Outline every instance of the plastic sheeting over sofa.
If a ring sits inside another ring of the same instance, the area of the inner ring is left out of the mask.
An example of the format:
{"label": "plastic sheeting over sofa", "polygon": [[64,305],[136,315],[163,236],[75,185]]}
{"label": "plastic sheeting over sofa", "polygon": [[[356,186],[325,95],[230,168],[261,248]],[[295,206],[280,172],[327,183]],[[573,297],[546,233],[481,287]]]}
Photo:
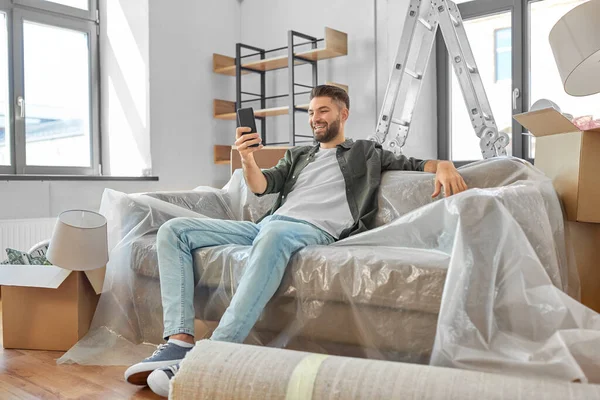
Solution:
{"label": "plastic sheeting over sofa", "polygon": [[[379,194],[379,209],[375,229],[326,246],[310,246],[294,254],[280,287],[249,336],[247,343],[317,352],[492,371],[523,375],[543,375],[569,380],[600,382],[593,364],[600,365],[600,320],[597,314],[574,300],[578,295],[577,272],[565,242],[565,227],[560,204],[551,182],[527,162],[509,158],[499,158],[475,163],[459,169],[471,190],[446,198],[431,199],[434,185],[433,174],[393,171],[384,173]],[[216,218],[255,221],[269,210],[275,195],[258,198],[246,188],[241,171],[236,171],[224,189],[201,187],[189,192],[163,192],[129,195],[106,189],[100,212],[108,218],[110,258],[104,290],[89,333],[58,361],[86,364],[131,364],[148,355],[162,339],[162,313],[155,241],[156,230],[166,221],[174,217]],[[217,321],[229,303],[246,265],[249,247],[233,245],[194,250],[196,318],[203,321]]]}

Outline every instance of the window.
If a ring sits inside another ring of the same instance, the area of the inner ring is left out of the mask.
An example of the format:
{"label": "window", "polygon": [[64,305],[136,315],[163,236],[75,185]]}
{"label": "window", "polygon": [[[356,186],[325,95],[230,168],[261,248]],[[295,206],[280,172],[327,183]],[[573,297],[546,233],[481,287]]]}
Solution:
{"label": "window", "polygon": [[501,80],[511,79],[511,70],[512,66],[511,57],[511,28],[496,29],[494,33],[495,41],[495,81],[497,82]]}
{"label": "window", "polygon": [[98,123],[99,117],[98,87],[97,0],[58,0],[54,1],[38,0],[0,0],[0,174],[66,174],[89,175],[98,174],[100,164]]}
{"label": "window", "polygon": [[[574,97],[565,93],[548,40],[549,31],[563,15],[586,0],[465,0],[455,1],[461,14],[468,39],[482,80],[497,129],[507,133],[511,139],[506,153],[533,160],[535,140],[513,119],[513,115],[528,111],[532,104],[541,99],[548,99],[557,103],[563,112],[576,116],[593,115],[600,118],[600,94],[582,97]],[[464,163],[482,158],[479,147],[479,142],[473,129],[456,79],[452,71],[446,48],[442,41],[437,41],[438,105],[439,109],[438,126],[438,157]]]}

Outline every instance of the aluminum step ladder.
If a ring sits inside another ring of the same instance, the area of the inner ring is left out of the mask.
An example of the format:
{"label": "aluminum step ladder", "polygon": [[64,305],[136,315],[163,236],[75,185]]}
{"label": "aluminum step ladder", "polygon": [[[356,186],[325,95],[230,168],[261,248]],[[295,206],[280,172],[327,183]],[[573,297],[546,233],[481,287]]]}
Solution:
{"label": "aluminum step ladder", "polygon": [[[480,146],[483,158],[506,155],[506,148],[510,140],[506,133],[498,131],[471,48],[468,41],[461,16],[455,3],[447,0],[411,0],[406,17],[395,61],[393,66],[374,136],[369,137],[397,155],[401,154],[409,132],[414,109],[420,90],[424,73],[429,60],[438,27],[440,28],[471,119],[472,126],[480,142]],[[392,124],[398,128],[395,137],[388,136]],[[394,118],[394,110],[399,110],[399,118]]]}

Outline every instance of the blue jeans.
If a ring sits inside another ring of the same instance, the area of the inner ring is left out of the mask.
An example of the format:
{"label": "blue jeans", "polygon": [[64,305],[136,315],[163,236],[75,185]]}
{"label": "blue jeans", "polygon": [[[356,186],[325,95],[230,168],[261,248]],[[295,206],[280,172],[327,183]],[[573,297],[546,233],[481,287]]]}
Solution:
{"label": "blue jeans", "polygon": [[192,255],[194,249],[218,245],[235,244],[252,246],[247,264],[234,295],[211,339],[215,340],[240,343],[245,340],[267,303],[279,287],[289,260],[295,252],[309,245],[328,245],[336,240],[326,232],[306,222],[278,215],[265,217],[258,225],[252,222],[196,218],[175,218],[168,221],[160,227],[157,237],[157,245],[164,323],[164,335],[165,339],[172,335],[182,333],[194,336],[194,319],[195,315],[193,301],[195,282]]}

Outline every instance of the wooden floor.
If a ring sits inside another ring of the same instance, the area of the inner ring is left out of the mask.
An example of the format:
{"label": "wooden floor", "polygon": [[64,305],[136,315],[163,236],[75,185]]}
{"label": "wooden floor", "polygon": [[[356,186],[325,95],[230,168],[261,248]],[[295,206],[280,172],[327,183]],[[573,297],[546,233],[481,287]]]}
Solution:
{"label": "wooden floor", "polygon": [[[163,399],[153,393],[148,387],[142,388],[127,383],[122,379],[126,367],[110,367],[67,365],[56,365],[56,360],[64,353],[52,351],[7,350],[0,346],[0,396],[1,400],[18,399],[141,399]],[[0,317],[0,345],[2,341],[2,330]],[[1,300],[0,302],[0,315],[1,317]]]}

